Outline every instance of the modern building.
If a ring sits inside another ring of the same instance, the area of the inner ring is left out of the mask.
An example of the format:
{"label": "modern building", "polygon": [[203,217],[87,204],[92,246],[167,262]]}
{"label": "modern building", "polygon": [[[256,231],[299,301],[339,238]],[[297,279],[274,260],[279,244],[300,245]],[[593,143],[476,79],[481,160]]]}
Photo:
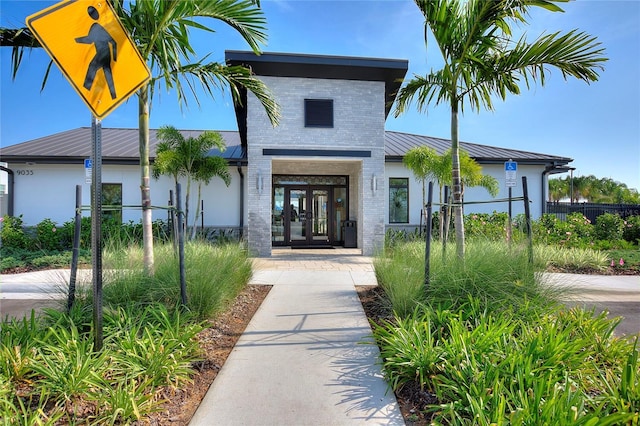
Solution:
{"label": "modern building", "polygon": [[[365,255],[372,255],[383,243],[385,231],[393,227],[409,228],[421,225],[422,186],[402,164],[403,155],[412,147],[427,145],[441,154],[451,146],[448,140],[385,130],[385,122],[409,64],[404,60],[269,53],[257,56],[249,52],[227,51],[227,63],[247,65],[270,88],[281,109],[282,117],[279,126],[273,128],[259,100],[242,92],[243,103],[236,107],[238,131],[221,131],[228,148],[223,153],[211,152],[227,159],[232,176],[230,187],[215,178],[203,191],[203,215],[197,219],[207,227],[240,229],[254,255],[269,256],[273,246],[309,247],[356,246]],[[25,224],[34,225],[46,217],[60,223],[72,219],[75,206],[75,185],[84,185],[83,204],[89,204],[90,197],[85,160],[91,155],[91,128],[79,128],[0,149],[0,161],[7,163],[0,171],[8,176],[2,208],[11,207],[13,215],[22,215]],[[102,128],[102,172],[103,194],[108,194],[110,204],[122,204],[122,220],[140,221],[140,178],[137,129]],[[483,173],[494,176],[502,185],[497,199],[506,198],[505,161],[516,161],[518,177],[527,176],[532,216],[537,217],[544,213],[548,175],[566,171],[570,158],[462,142],[461,147],[483,167]],[[167,206],[173,178],[162,177],[151,182],[151,199],[154,206]],[[466,205],[465,212],[507,211],[506,203]],[[486,201],[492,199],[484,189],[470,188],[465,190],[465,201]],[[157,145],[156,132],[151,130],[151,161]],[[166,219],[166,212],[158,208],[153,219]],[[183,130],[186,137],[199,135],[202,131]],[[513,190],[514,197],[523,195],[520,183]],[[518,203],[514,208],[514,215],[524,211]]]}

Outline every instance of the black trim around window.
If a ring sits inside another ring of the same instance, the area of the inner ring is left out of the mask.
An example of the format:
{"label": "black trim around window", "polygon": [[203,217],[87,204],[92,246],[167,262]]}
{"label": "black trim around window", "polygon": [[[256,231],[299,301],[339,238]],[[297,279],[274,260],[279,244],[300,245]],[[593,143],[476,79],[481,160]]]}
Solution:
{"label": "black trim around window", "polygon": [[389,223],[409,223],[409,178],[389,178]]}

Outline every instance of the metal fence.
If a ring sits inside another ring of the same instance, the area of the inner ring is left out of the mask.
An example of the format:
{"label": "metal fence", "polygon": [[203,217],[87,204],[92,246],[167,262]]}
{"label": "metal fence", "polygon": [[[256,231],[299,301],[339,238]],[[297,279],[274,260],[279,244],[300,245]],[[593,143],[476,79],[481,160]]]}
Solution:
{"label": "metal fence", "polygon": [[640,215],[640,205],[636,204],[609,204],[587,203],[573,203],[551,202],[547,202],[547,208],[546,212],[550,214],[554,214],[560,219],[565,221],[567,214],[579,212],[593,223],[599,215],[606,213],[618,214],[621,218],[626,218],[630,216],[636,216]]}

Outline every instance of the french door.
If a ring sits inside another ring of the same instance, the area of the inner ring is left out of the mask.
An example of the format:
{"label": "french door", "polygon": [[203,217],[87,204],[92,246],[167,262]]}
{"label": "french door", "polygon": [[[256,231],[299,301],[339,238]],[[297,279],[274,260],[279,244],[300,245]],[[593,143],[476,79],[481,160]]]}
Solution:
{"label": "french door", "polygon": [[297,245],[326,245],[330,243],[330,229],[331,206],[329,202],[330,192],[328,188],[305,186],[307,187],[288,187],[285,189],[284,200],[285,237],[292,246]]}
{"label": "french door", "polygon": [[272,245],[277,246],[288,246],[341,245],[344,240],[342,229],[343,222],[349,219],[348,214],[349,209],[348,198],[348,176],[273,175],[271,227]]}

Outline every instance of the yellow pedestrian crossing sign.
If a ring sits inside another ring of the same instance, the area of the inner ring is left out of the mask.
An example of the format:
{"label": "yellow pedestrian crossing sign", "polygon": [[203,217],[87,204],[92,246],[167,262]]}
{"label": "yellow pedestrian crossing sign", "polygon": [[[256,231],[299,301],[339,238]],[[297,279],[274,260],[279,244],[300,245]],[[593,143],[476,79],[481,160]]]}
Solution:
{"label": "yellow pedestrian crossing sign", "polygon": [[25,22],[34,35],[52,58],[92,112],[98,118],[103,118],[151,78],[149,69],[111,6],[107,0],[65,0],[28,17]]}

